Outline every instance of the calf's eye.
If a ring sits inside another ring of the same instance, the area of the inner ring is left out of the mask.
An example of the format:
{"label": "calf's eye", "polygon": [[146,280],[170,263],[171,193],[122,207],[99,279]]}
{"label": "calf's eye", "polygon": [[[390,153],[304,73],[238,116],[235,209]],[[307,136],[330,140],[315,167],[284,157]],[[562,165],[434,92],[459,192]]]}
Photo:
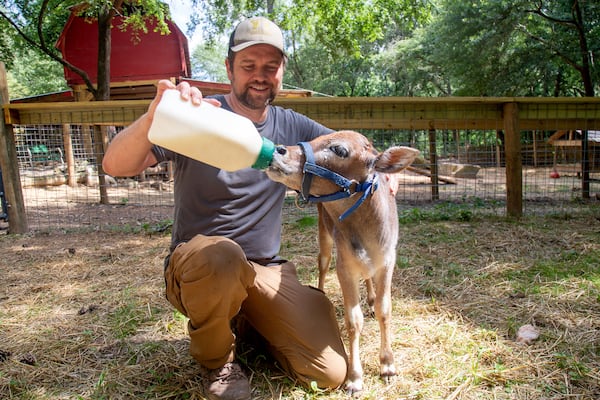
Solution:
{"label": "calf's eye", "polygon": [[349,154],[349,153],[348,149],[340,145],[334,145],[330,147],[330,150],[336,155],[341,158],[347,158]]}

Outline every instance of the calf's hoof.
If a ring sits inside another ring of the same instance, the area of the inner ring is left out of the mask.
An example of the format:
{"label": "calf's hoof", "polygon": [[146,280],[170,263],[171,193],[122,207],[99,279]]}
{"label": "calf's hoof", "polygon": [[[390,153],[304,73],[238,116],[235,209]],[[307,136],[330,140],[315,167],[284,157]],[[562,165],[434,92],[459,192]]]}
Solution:
{"label": "calf's hoof", "polygon": [[380,375],[383,380],[387,383],[395,376],[397,375],[397,372],[393,363],[388,365],[382,365]]}
{"label": "calf's hoof", "polygon": [[356,397],[362,392],[363,388],[363,383],[362,379],[357,379],[349,381],[348,381],[345,386],[346,393],[352,397]]}

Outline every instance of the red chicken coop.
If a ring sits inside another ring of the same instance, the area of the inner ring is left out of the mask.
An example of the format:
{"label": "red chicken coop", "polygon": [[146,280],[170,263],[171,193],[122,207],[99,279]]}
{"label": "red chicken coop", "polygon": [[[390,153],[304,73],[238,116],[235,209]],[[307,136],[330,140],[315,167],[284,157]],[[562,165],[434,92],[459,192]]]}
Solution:
{"label": "red chicken coop", "polygon": [[[171,21],[167,21],[168,26],[171,33],[163,36],[160,32],[154,32],[155,23],[149,24],[147,33],[141,34],[139,41],[135,41],[130,28],[123,31],[118,27],[122,22],[122,17],[117,16],[112,20],[111,43],[111,57],[110,74],[111,90],[118,99],[119,87],[125,88],[129,86],[137,87],[138,96],[123,92],[123,97],[131,98],[146,97],[139,89],[147,83],[152,96],[155,91],[154,83],[159,79],[172,78],[189,78],[191,74],[191,69],[187,39],[177,25]],[[56,44],[65,59],[72,64],[87,72],[92,82],[97,83],[98,39],[98,23],[76,15],[72,12]],[[76,92],[85,90],[84,80],[77,74],[66,67],[64,73],[68,85]]]}

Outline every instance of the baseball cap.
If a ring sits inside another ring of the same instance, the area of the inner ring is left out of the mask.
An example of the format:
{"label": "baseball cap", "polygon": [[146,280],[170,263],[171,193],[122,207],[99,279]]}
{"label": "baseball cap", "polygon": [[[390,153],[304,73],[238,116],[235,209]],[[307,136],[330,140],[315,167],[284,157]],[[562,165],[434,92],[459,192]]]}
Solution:
{"label": "baseball cap", "polygon": [[256,44],[268,44],[278,49],[285,55],[284,46],[283,35],[280,29],[276,24],[264,17],[253,17],[240,22],[233,32],[230,37],[229,47],[232,52],[237,52]]}

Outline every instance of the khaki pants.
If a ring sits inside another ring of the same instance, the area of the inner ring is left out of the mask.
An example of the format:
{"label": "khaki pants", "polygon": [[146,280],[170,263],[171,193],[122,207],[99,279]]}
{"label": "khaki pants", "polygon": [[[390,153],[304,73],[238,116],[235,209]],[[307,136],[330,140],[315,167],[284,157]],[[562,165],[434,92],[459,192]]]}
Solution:
{"label": "khaki pants", "polygon": [[180,245],[173,251],[165,273],[167,299],[181,312],[189,318],[190,350],[192,356],[206,368],[214,369],[234,360],[235,336],[231,328],[231,320],[239,313],[265,339],[274,357],[290,375],[307,385],[314,381],[320,388],[336,388],[344,382],[347,370],[347,359],[332,305],[322,291],[299,283],[294,265],[289,262],[273,266],[264,266],[247,260],[243,251],[235,242],[223,237],[210,237],[199,235],[188,242]]}

